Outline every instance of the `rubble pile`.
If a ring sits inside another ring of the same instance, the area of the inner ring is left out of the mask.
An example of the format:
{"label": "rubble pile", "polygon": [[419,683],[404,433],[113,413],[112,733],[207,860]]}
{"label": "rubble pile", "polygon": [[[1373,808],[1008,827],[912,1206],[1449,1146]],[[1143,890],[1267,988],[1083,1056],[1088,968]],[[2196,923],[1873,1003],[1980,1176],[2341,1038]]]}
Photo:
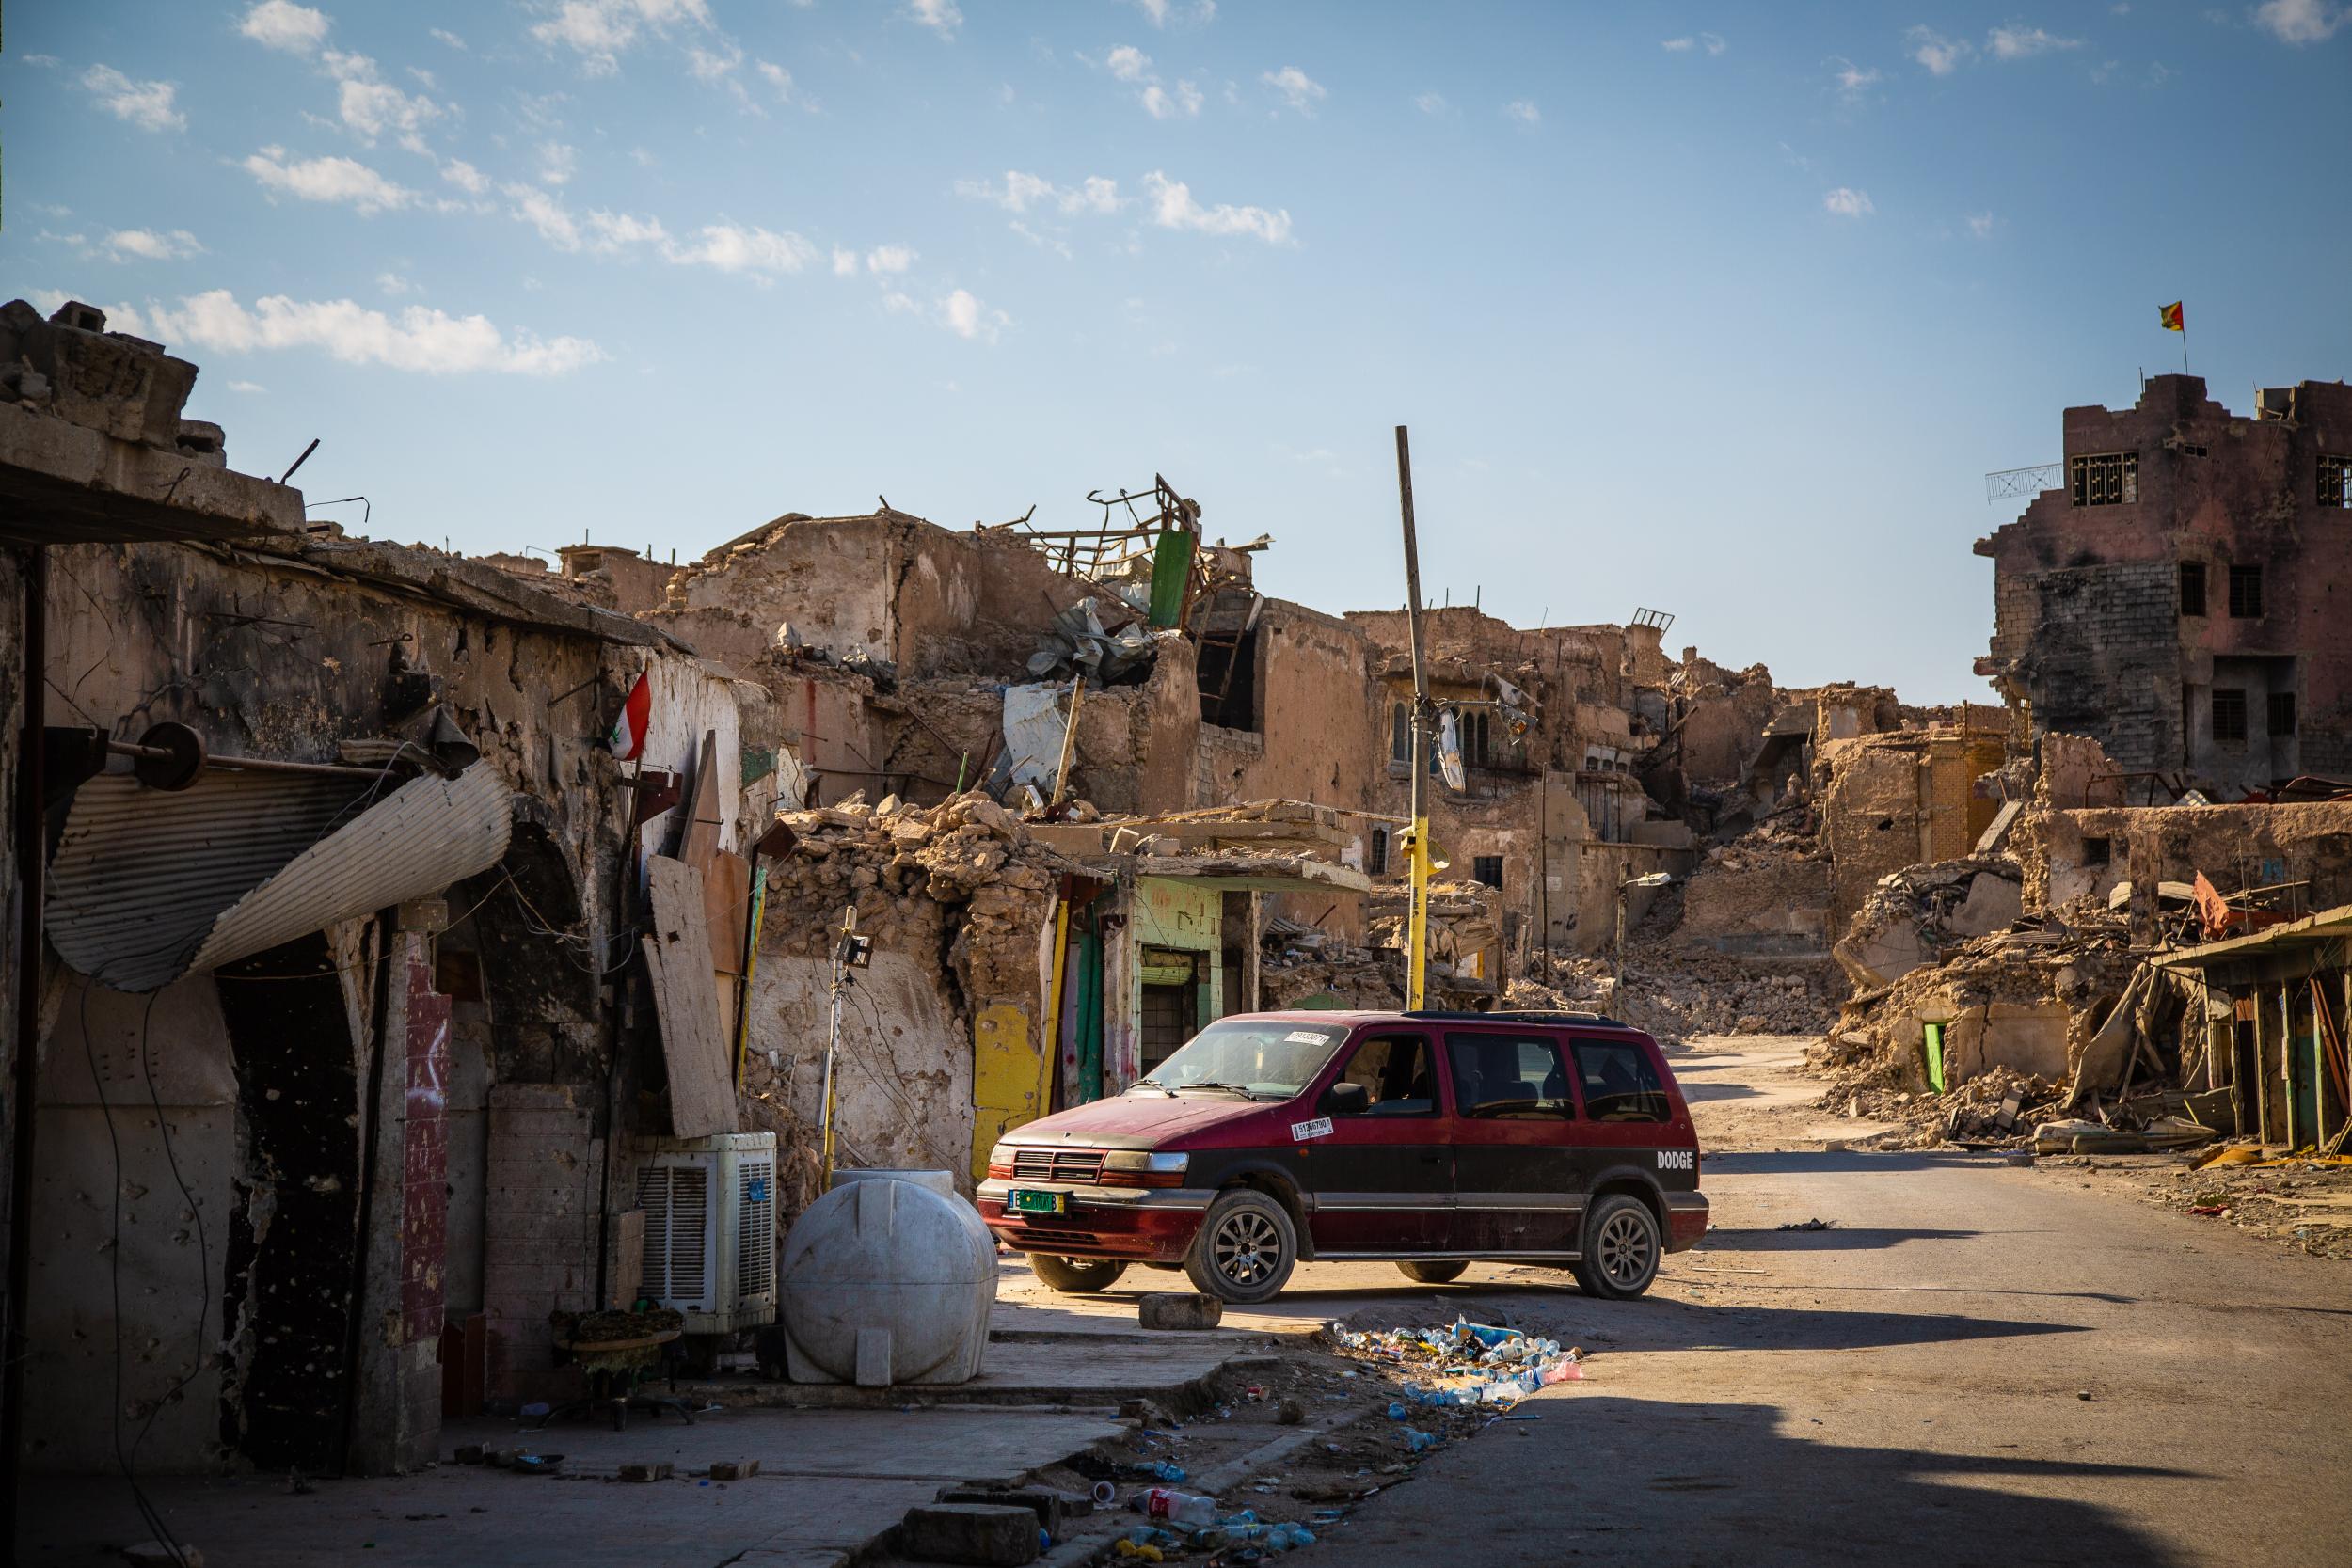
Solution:
{"label": "rubble pile", "polygon": [[1560,1008],[1604,1012],[1669,1043],[1694,1036],[1740,1034],[1819,1034],[1836,1015],[1835,971],[1825,964],[1762,968],[1702,950],[1676,952],[1656,942],[1632,945],[1622,982],[1613,982],[1607,958],[1571,955],[1537,956],[1529,966],[1548,977],[1513,980],[1503,1006],[1522,1009]]}
{"label": "rubble pile", "polygon": [[1881,879],[1831,951],[1856,988],[1882,986],[1916,968],[1938,965],[1966,940],[2013,926],[2022,915],[2022,867],[2006,856],[1966,858],[1911,866]]}

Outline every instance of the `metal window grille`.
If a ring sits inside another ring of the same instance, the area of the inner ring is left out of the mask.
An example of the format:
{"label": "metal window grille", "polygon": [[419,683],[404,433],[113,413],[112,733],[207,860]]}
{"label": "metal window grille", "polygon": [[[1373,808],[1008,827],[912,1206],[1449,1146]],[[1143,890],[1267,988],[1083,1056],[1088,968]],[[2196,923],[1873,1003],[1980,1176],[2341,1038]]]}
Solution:
{"label": "metal window grille", "polygon": [[2212,694],[2212,735],[2216,741],[2245,741],[2248,731],[2248,716],[2245,691],[2241,689],[2216,689]]}
{"label": "metal window grille", "polygon": [[2352,456],[2322,454],[2318,462],[2317,500],[2322,507],[2332,509],[2352,509]]}
{"label": "metal window grille", "polygon": [[2077,507],[2131,503],[2137,500],[2137,451],[2077,456],[2069,460],[2073,503]]}

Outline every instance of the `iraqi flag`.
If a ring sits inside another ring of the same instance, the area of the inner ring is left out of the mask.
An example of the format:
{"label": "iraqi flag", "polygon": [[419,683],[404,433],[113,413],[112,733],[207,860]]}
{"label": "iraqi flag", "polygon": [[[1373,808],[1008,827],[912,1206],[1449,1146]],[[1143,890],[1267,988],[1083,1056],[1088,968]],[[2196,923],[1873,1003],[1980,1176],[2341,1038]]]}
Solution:
{"label": "iraqi flag", "polygon": [[608,741],[610,749],[620,761],[634,761],[641,757],[647,736],[650,708],[650,693],[647,674],[641,673],[628,694]]}

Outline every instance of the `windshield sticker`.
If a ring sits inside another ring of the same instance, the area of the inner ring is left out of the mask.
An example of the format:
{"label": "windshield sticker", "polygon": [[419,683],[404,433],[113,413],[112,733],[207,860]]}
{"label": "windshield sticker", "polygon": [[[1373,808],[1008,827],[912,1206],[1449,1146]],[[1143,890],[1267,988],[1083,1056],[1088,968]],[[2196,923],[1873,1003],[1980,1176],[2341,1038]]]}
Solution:
{"label": "windshield sticker", "polygon": [[1327,1037],[1323,1032],[1312,1030],[1295,1030],[1285,1036],[1284,1043],[1295,1044],[1318,1045],[1325,1042]]}
{"label": "windshield sticker", "polygon": [[1314,1138],[1331,1135],[1334,1130],[1331,1117],[1320,1117],[1311,1120],[1292,1124],[1290,1131],[1294,1141],[1304,1141]]}

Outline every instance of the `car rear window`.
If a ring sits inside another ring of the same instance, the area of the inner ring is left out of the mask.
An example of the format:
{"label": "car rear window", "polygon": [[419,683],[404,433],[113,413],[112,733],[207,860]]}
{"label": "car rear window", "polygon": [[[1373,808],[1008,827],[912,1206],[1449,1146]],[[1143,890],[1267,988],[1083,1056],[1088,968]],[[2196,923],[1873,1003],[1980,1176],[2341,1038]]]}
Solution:
{"label": "car rear window", "polygon": [[1645,1052],[1633,1041],[1578,1039],[1572,1045],[1587,1112],[1597,1122],[1663,1122],[1671,1119],[1671,1109],[1662,1082]]}
{"label": "car rear window", "polygon": [[1445,1042],[1458,1113],[1466,1117],[1566,1118],[1575,1115],[1568,1082],[1556,1042],[1548,1037],[1478,1033],[1448,1033]]}

